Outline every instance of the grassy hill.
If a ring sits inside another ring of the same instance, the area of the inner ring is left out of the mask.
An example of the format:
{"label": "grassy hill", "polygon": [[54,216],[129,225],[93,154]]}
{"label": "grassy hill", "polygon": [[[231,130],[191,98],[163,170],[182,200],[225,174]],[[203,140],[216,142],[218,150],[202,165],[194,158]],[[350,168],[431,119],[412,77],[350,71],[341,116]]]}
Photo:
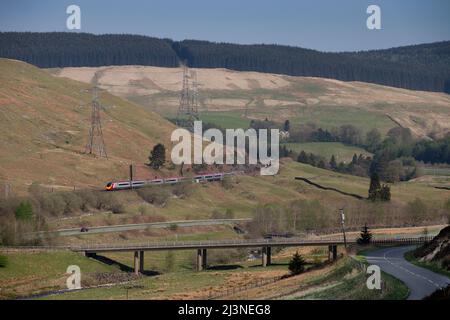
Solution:
{"label": "grassy hill", "polygon": [[109,159],[99,159],[83,153],[88,138],[91,110],[90,102],[91,98],[90,85],[67,79],[56,78],[45,71],[23,62],[4,59],[0,60],[0,181],[11,183],[15,192],[26,190],[27,185],[35,181],[45,185],[57,187],[77,187],[90,186],[101,187],[107,180],[128,176],[128,165],[132,162],[136,164],[141,175],[153,176],[143,165],[147,160],[150,149],[158,142],[168,143],[173,126],[155,113],[105,92],[100,92],[100,103],[106,107],[102,111],[102,127]]}
{"label": "grassy hill", "polygon": [[[443,133],[450,130],[450,96],[445,94],[401,89],[359,82],[349,82],[320,78],[299,77],[253,72],[241,72],[224,69],[194,69],[197,73],[199,85],[201,105],[201,119],[228,128],[246,125],[252,119],[283,121],[289,119],[293,127],[313,122],[319,127],[330,129],[345,124],[355,125],[365,132],[376,127],[383,133],[399,125],[410,128],[415,135],[424,136],[434,132]],[[56,75],[89,83],[97,71],[101,87],[114,94],[144,106],[164,116],[175,116],[178,106],[182,80],[182,70],[178,68],[167,68],[140,66],[112,66],[95,68],[73,68],[51,69]]]}
{"label": "grassy hill", "polygon": [[350,162],[355,154],[359,156],[361,154],[368,156],[372,155],[364,149],[352,146],[348,146],[338,142],[312,142],[310,143],[284,143],[283,145],[287,147],[288,149],[298,153],[304,151],[307,153],[312,153],[316,155],[321,156],[328,160],[330,159],[332,155],[335,155],[337,162]]}

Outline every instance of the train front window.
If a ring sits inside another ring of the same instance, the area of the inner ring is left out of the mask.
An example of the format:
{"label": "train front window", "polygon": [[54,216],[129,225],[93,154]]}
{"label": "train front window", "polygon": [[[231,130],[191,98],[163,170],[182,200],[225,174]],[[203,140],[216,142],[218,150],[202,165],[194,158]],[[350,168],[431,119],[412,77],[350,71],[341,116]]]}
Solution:
{"label": "train front window", "polygon": [[112,186],[112,183],[110,182],[108,183],[107,183],[106,187],[108,187],[108,188]]}

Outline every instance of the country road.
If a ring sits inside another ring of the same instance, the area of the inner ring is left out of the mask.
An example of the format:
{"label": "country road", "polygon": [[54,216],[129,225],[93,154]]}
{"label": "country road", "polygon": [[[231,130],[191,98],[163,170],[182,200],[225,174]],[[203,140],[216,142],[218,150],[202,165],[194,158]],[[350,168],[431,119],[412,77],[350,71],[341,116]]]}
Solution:
{"label": "country road", "polygon": [[250,221],[250,219],[216,219],[194,220],[169,221],[165,222],[147,223],[131,224],[117,225],[105,226],[89,227],[89,232],[81,232],[80,228],[76,228],[64,229],[47,232],[48,233],[42,232],[38,233],[38,235],[42,235],[47,234],[58,236],[72,236],[93,234],[117,232],[121,232],[133,230],[144,230],[150,228],[168,228],[175,225],[178,227],[209,226],[216,225],[221,225],[234,224],[246,222]]}
{"label": "country road", "polygon": [[409,246],[405,247],[394,247],[380,249],[367,253],[367,261],[371,264],[377,265],[385,272],[404,282],[410,290],[410,294],[407,300],[417,300],[422,299],[440,288],[450,284],[450,279],[444,276],[414,265],[407,261],[404,257],[405,253],[414,249],[414,246]]}

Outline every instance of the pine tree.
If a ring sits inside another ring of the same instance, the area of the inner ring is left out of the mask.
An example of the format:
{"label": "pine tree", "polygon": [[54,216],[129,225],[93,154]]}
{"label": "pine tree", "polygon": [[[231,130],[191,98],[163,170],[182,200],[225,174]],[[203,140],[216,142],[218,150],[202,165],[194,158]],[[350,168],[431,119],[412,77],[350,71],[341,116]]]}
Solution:
{"label": "pine tree", "polygon": [[301,255],[297,252],[293,255],[293,256],[289,263],[289,267],[288,267],[292,274],[295,275],[302,273],[304,270],[306,262],[305,261]]}
{"label": "pine tree", "polygon": [[288,120],[287,119],[284,123],[284,128],[283,126],[284,131],[289,132],[290,128],[290,121]]}
{"label": "pine tree", "polygon": [[299,155],[297,159],[297,162],[304,163],[308,163],[309,158],[308,157],[308,156],[305,151],[302,150]]}
{"label": "pine tree", "polygon": [[329,163],[331,169],[334,170],[337,168],[337,164],[336,160],[335,155],[332,155]]}
{"label": "pine tree", "polygon": [[371,243],[372,235],[368,227],[367,228],[367,224],[365,224],[361,231],[360,236],[361,237],[357,240],[358,244],[363,245]]}
{"label": "pine tree", "polygon": [[326,168],[325,161],[324,163],[323,159],[320,159],[317,165],[318,168],[324,169]]}
{"label": "pine tree", "polygon": [[159,143],[160,144],[155,145],[153,149],[150,154],[149,158],[150,164],[149,164],[152,168],[156,170],[163,166],[165,162],[165,147],[163,144]]}
{"label": "pine tree", "polygon": [[368,194],[368,198],[373,201],[378,200],[380,195],[381,187],[379,175],[376,172],[371,175],[370,185]]}
{"label": "pine tree", "polygon": [[354,153],[352,160],[352,164],[354,165],[358,164],[358,156],[355,154]]}

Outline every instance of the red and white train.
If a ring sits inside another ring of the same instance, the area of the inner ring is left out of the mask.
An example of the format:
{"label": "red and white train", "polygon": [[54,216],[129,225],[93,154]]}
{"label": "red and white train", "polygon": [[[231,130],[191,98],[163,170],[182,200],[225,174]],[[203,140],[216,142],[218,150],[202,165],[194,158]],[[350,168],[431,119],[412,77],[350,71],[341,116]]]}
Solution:
{"label": "red and white train", "polygon": [[222,181],[225,176],[235,175],[235,172],[231,172],[227,173],[209,173],[197,175],[193,177],[180,177],[162,178],[158,178],[150,180],[140,180],[126,181],[108,182],[105,187],[106,191],[124,190],[134,188],[132,189],[153,185],[170,185],[175,184],[186,181],[187,182],[194,182],[198,183],[203,182]]}

